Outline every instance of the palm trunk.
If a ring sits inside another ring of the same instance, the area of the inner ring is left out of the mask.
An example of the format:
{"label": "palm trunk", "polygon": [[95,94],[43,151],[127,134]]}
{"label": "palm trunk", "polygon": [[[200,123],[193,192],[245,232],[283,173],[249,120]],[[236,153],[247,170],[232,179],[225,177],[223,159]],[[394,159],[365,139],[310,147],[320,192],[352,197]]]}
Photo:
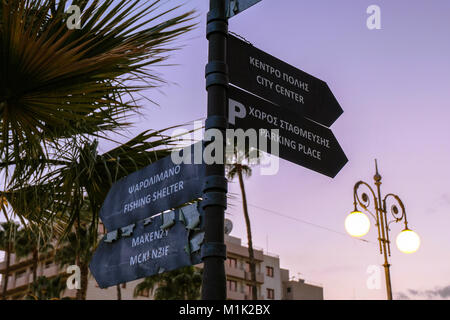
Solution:
{"label": "palm trunk", "polygon": [[2,300],[6,300],[6,293],[7,291],[10,265],[11,246],[10,243],[7,243],[7,249],[5,253],[6,257],[6,260],[5,273],[3,276],[3,283],[2,296]]}
{"label": "palm trunk", "polygon": [[[76,300],[81,300],[81,287],[82,289],[81,282],[81,278],[80,281],[80,289],[75,289],[77,290],[76,293]],[[80,267],[80,259],[78,255],[77,255],[75,259],[75,262],[76,266]],[[81,276],[81,267],[80,269],[80,278]]]}
{"label": "palm trunk", "polygon": [[117,292],[117,300],[121,300],[122,299],[121,295],[121,291],[120,284],[118,284],[117,286],[116,284]]}
{"label": "palm trunk", "polygon": [[88,271],[89,273],[88,265],[84,263],[82,263],[81,265],[80,263],[81,283],[81,287],[77,292],[77,299],[80,300],[86,300],[87,289],[88,283]]}
{"label": "palm trunk", "polygon": [[37,248],[36,247],[33,251],[33,283],[35,283],[37,279],[37,270],[39,257],[39,253]]}
{"label": "palm trunk", "polygon": [[249,261],[250,269],[251,280],[252,292],[252,300],[258,300],[257,296],[256,273],[256,267],[253,248],[252,239],[250,220],[248,212],[248,209],[245,189],[242,174],[242,170],[239,164],[237,169],[240,187],[242,196],[243,204],[243,208],[246,225],[248,242]]}

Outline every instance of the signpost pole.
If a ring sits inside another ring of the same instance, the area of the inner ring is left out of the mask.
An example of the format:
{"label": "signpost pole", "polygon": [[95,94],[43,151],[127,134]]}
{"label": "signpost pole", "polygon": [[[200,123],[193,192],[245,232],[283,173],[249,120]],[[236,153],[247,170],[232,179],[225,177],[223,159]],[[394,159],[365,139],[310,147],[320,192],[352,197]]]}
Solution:
{"label": "signpost pole", "polygon": [[[228,0],[210,0],[210,10],[207,17],[207,38],[209,42],[209,55],[205,73],[208,98],[208,110],[205,130],[214,129],[222,131],[222,146],[216,147],[223,147],[224,161],[220,164],[206,165],[206,169],[202,204],[205,214],[205,242],[202,247],[202,258],[204,265],[203,273],[202,300],[226,300],[226,279],[224,262],[226,258],[226,248],[224,242],[224,220],[226,205],[227,181],[225,177],[225,131],[227,127],[227,102],[228,70],[226,62],[226,51],[228,31],[228,22],[226,12]],[[211,143],[211,140],[204,143]]]}

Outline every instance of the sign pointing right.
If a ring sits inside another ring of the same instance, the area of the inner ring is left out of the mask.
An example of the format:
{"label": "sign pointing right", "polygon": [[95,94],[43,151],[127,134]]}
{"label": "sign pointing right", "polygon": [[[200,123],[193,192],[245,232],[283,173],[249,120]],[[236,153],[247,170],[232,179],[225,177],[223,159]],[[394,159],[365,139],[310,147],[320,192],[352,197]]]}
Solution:
{"label": "sign pointing right", "polygon": [[[274,154],[279,157],[317,172],[333,178],[335,177],[348,161],[346,156],[330,129],[272,104],[251,94],[234,87],[230,87],[228,91],[229,103],[229,126],[237,129],[241,129],[245,130],[254,129],[259,133],[259,139],[263,139],[275,141],[279,144],[279,154]],[[271,144],[267,142],[268,152],[273,154],[272,150],[268,150]],[[278,133],[274,133],[271,129],[279,129]]]}
{"label": "sign pointing right", "polygon": [[235,37],[230,34],[228,37],[228,50],[227,55],[229,71],[230,83],[272,102],[277,105],[285,107],[298,114],[323,125],[329,127],[339,118],[343,111],[327,84],[323,81],[308,74],[276,58]]}

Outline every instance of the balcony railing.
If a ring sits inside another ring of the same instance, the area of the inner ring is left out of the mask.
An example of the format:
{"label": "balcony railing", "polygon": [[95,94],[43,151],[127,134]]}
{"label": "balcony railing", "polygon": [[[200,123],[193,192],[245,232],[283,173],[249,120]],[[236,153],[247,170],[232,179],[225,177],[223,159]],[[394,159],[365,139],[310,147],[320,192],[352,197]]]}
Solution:
{"label": "balcony railing", "polygon": [[[245,294],[245,296],[244,300],[252,300],[252,295],[250,293],[246,293],[248,294]],[[257,298],[257,300],[265,300],[265,297],[262,295],[258,295]]]}
{"label": "balcony railing", "polygon": [[[264,283],[264,275],[262,273],[258,273],[257,271],[256,276],[256,282],[258,283],[262,283],[260,284]],[[245,280],[251,281],[251,273],[249,272],[245,272]]]}
{"label": "balcony railing", "polygon": [[228,266],[229,265],[226,265],[225,270],[227,276],[235,277],[241,279],[245,279],[245,271],[241,269]]}
{"label": "balcony railing", "polygon": [[232,291],[228,290],[227,293],[227,299],[236,300],[245,300],[245,294],[241,292],[236,291]]}
{"label": "balcony railing", "polygon": [[[227,243],[227,250],[228,252],[239,256],[248,258],[249,256],[247,247],[242,246],[231,243]],[[263,261],[264,260],[263,251],[261,250],[254,250],[254,256],[255,260],[259,261]]]}

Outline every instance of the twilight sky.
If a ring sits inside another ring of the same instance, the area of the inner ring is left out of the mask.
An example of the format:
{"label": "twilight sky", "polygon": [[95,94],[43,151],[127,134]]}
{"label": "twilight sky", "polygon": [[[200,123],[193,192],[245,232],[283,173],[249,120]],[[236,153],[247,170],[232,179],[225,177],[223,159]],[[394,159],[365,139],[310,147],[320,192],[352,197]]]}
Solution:
{"label": "twilight sky", "polygon": [[[332,1],[264,0],[252,8],[230,20],[230,30],[243,36],[257,47],[327,82],[345,111],[331,128],[350,160],[334,180],[283,160],[277,176],[260,176],[257,168],[246,183],[255,245],[280,255],[281,266],[309,281],[324,285],[325,299],[385,299],[384,274],[380,268],[381,286],[379,290],[367,289],[368,266],[384,263],[377,245],[377,236],[374,226],[365,238],[369,243],[353,239],[345,233],[344,220],[352,208],[352,188],[361,179],[373,184],[374,158],[378,159],[380,172],[383,178],[382,193],[396,192],[405,203],[410,227],[420,234],[423,246],[414,255],[404,255],[392,244],[391,270],[394,298],[450,298],[450,237],[448,231],[450,224],[450,130],[448,124],[450,116],[450,43],[448,39],[450,4],[447,0],[421,1],[405,1],[354,0]],[[209,1],[193,0],[186,5],[199,10],[200,27],[179,42],[185,46],[170,61],[178,66],[157,69],[165,78],[174,83],[162,88],[163,93],[152,91],[147,94],[161,106],[149,105],[133,132],[149,128],[157,129],[206,117],[206,92],[204,88],[204,67],[207,61],[207,42],[205,38],[205,18]],[[227,215],[234,223],[232,235],[246,239],[245,224],[241,208],[238,183],[231,183],[231,191],[237,195]],[[370,31],[366,26],[367,7],[375,3],[381,7],[382,29]],[[392,241],[402,229],[400,224],[393,224],[391,234]]]}
{"label": "twilight sky", "polygon": [[[419,233],[423,244],[417,253],[406,256],[395,247],[395,237],[402,229],[400,224],[393,224],[391,233],[392,245],[391,270],[394,298],[450,298],[450,170],[448,165],[450,161],[450,39],[450,0],[399,0],[395,1],[369,0],[322,0],[310,1],[288,0],[265,0],[230,20],[230,30],[241,35],[260,49],[306,72],[327,82],[345,112],[331,128],[350,161],[336,177],[332,179],[283,160],[277,176],[260,176],[256,167],[251,178],[246,181],[254,244],[280,256],[281,266],[290,270],[290,274],[324,286],[325,299],[385,299],[384,274],[380,268],[381,289],[368,289],[366,283],[369,277],[367,269],[371,265],[382,266],[383,260],[378,248],[376,231],[373,224],[365,242],[353,239],[345,233],[344,220],[352,208],[353,185],[361,179],[373,185],[374,161],[377,157],[382,181],[382,193],[397,193],[405,203],[410,228]],[[198,9],[200,26],[177,43],[184,48],[174,54],[170,62],[177,65],[155,69],[171,83],[146,94],[160,106],[148,104],[140,117],[135,117],[136,124],[129,135],[148,129],[160,129],[206,117],[206,96],[204,70],[207,59],[207,42],[205,36],[205,20],[209,0],[189,0],[185,7]],[[241,238],[246,245],[246,233],[238,183],[230,183],[230,190],[237,195],[228,211],[228,216],[234,223],[233,235]],[[366,9],[373,3],[381,7],[382,30],[368,30]]]}

